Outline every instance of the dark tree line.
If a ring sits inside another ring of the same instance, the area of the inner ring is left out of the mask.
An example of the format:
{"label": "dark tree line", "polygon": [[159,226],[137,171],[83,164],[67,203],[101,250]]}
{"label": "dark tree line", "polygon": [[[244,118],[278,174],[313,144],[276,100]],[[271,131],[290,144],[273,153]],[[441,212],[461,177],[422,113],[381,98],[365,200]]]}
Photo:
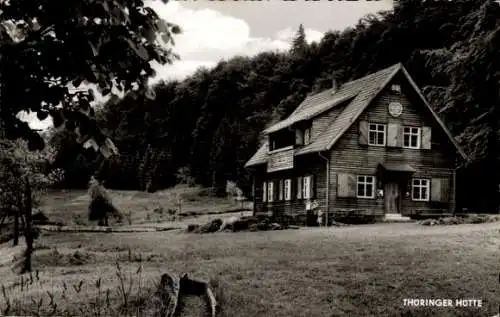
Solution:
{"label": "dark tree line", "polygon": [[[108,187],[127,189],[157,190],[188,179],[199,184],[222,189],[227,180],[235,180],[248,195],[251,181],[243,166],[260,144],[259,132],[267,125],[288,115],[310,93],[327,88],[331,85],[332,73],[342,82],[356,78],[398,62],[402,62],[471,157],[471,163],[460,172],[464,184],[469,184],[460,197],[474,197],[469,201],[462,201],[463,206],[490,209],[497,204],[499,153],[499,111],[496,105],[500,103],[500,5],[492,0],[456,0],[453,5],[409,0],[397,2],[394,10],[364,17],[357,25],[340,32],[328,32],[319,43],[307,44],[302,25],[288,53],[266,52],[253,57],[235,57],[228,61],[223,61],[211,70],[201,69],[185,80],[162,83],[154,87],[155,99],[141,90],[128,93],[122,100],[113,99],[98,112],[98,120],[120,149],[121,155],[100,169]],[[81,186],[86,183],[92,168],[101,163],[77,151],[66,149],[59,153],[59,163],[66,171],[66,186]],[[68,160],[69,156],[77,156],[78,160]]]}

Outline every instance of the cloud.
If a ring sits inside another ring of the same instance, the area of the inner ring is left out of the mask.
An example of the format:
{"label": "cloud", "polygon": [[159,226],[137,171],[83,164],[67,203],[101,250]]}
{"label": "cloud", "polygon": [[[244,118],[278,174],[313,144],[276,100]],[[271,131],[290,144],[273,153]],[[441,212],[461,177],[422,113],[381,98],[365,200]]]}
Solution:
{"label": "cloud", "polygon": [[[291,27],[282,30],[269,37],[252,37],[250,26],[245,20],[226,15],[211,9],[203,9],[195,10],[184,7],[178,2],[172,1],[166,4],[157,0],[147,2],[162,18],[169,22],[175,23],[181,26],[183,33],[175,36],[175,52],[180,55],[181,60],[175,62],[171,65],[162,66],[157,64],[153,65],[158,75],[150,81],[153,83],[163,79],[182,79],[191,74],[200,66],[211,67],[221,60],[230,58],[237,55],[252,56],[265,51],[280,51],[287,50],[296,31]],[[324,34],[316,30],[306,29],[306,36],[309,41],[318,41]]]}
{"label": "cloud", "polygon": [[[175,43],[174,50],[182,58],[169,65],[161,65],[152,61],[152,66],[157,72],[156,78],[150,78],[150,85],[162,80],[172,79],[181,80],[194,73],[198,68],[203,67],[211,68],[221,60],[228,59],[237,55],[252,56],[265,51],[281,51],[289,49],[292,39],[297,31],[290,26],[267,37],[257,37],[251,36],[251,28],[245,20],[228,15],[212,9],[191,9],[184,7],[176,1],[171,1],[166,4],[158,0],[148,0],[147,5],[154,9],[160,17],[169,22],[177,24],[181,27],[182,33],[174,37]],[[45,129],[51,126],[52,122],[50,118],[42,122],[37,119],[35,113],[23,113],[18,114],[23,121],[28,121],[31,127],[35,129]],[[306,37],[309,42],[320,40],[324,33],[306,28]],[[97,100],[93,104],[105,102],[108,98],[104,98],[97,93],[94,85],[81,85],[78,89],[86,89],[91,88],[95,91]]]}

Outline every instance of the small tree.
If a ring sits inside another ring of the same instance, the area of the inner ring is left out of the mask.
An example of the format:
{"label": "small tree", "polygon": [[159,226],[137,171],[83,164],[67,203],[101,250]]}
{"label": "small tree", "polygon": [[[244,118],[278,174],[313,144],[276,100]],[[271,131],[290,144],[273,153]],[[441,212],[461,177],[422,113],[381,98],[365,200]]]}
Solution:
{"label": "small tree", "polygon": [[21,228],[23,232],[27,246],[25,254],[25,259],[22,272],[31,271],[31,255],[33,251],[33,243],[35,236],[32,224],[32,212],[33,208],[39,206],[49,186],[62,179],[62,170],[56,170],[50,171],[49,168],[54,156],[54,151],[49,147],[44,148],[44,150],[34,151],[30,150],[26,141],[19,140],[15,141],[0,140],[0,202],[3,219],[9,218],[13,218],[14,222],[14,245],[18,244]]}
{"label": "small tree", "polygon": [[89,184],[89,195],[90,199],[89,208],[89,220],[93,221],[97,220],[99,226],[108,226],[108,218],[110,215],[116,218],[121,221],[122,217],[121,213],[117,210],[113,204],[111,199],[102,185],[95,177],[91,177]]}

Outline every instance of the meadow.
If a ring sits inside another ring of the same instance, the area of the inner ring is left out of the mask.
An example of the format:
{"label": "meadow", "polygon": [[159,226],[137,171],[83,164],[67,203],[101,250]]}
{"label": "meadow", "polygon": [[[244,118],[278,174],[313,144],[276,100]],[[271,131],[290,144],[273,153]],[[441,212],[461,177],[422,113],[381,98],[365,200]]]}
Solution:
{"label": "meadow", "polygon": [[[33,265],[38,271],[34,277],[16,275],[13,271],[16,262],[4,261],[0,263],[0,277],[6,293],[0,296],[0,308],[5,309],[7,298],[12,306],[27,307],[33,315],[42,312],[46,315],[54,308],[49,303],[57,301],[57,310],[71,312],[78,316],[90,314],[96,316],[124,315],[124,305],[128,315],[149,316],[148,309],[155,305],[151,300],[160,275],[165,272],[177,274],[187,273],[191,276],[209,281],[214,287],[221,309],[220,316],[439,316],[491,316],[497,313],[500,302],[499,270],[500,222],[451,226],[422,226],[415,223],[382,223],[354,226],[259,232],[224,232],[209,234],[189,234],[182,230],[157,232],[114,233],[64,232],[43,232],[36,244]],[[182,209],[191,215],[175,221],[161,219],[156,208],[175,208],[169,193],[152,194],[138,193],[112,193],[116,205],[133,211],[133,220],[140,224],[170,222],[185,224],[208,219],[222,213],[240,208],[239,204],[222,198],[212,198],[186,191]],[[85,218],[87,200],[82,192],[51,193],[44,210],[51,220],[66,223]],[[458,307],[426,308],[404,307],[404,298],[482,299],[482,307]],[[199,303],[190,302],[182,316],[200,316]],[[0,247],[0,254],[23,249],[4,245]]]}

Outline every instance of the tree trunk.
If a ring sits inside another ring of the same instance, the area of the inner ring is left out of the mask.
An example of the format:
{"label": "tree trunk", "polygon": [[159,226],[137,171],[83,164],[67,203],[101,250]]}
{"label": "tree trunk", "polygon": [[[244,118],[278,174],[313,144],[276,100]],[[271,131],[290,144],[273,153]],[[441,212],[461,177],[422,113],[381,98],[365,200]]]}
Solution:
{"label": "tree trunk", "polygon": [[31,262],[31,258],[33,251],[33,242],[32,217],[32,197],[31,186],[29,181],[26,177],[25,184],[24,196],[25,202],[24,206],[25,219],[24,234],[27,248],[26,249],[23,268],[22,273],[28,272],[32,272]]}
{"label": "tree trunk", "polygon": [[19,231],[20,224],[20,220],[19,222],[20,214],[19,216],[20,211],[16,211],[14,215],[14,223],[13,242],[13,246],[17,246],[19,243],[19,236],[20,230]]}

